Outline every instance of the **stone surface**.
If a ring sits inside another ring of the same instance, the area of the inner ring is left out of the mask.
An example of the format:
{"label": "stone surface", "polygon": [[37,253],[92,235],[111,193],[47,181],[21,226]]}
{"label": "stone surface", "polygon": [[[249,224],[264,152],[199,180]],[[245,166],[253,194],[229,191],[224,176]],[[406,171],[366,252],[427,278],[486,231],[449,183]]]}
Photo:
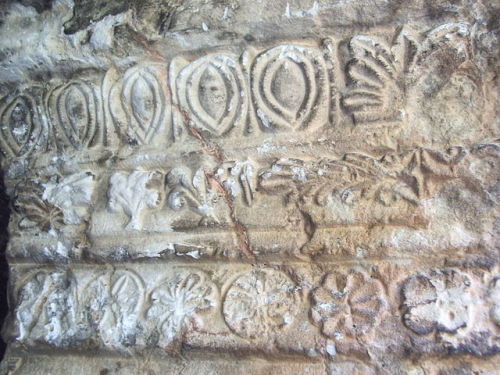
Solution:
{"label": "stone surface", "polygon": [[10,1],[2,6],[0,17],[0,134],[1,164],[11,208],[7,256],[10,268],[9,315],[2,332],[9,348],[0,366],[1,374],[413,374],[497,374],[500,348],[499,230],[500,154],[498,111],[498,5],[488,1],[388,1],[146,0],[125,2],[48,0],[44,1]]}

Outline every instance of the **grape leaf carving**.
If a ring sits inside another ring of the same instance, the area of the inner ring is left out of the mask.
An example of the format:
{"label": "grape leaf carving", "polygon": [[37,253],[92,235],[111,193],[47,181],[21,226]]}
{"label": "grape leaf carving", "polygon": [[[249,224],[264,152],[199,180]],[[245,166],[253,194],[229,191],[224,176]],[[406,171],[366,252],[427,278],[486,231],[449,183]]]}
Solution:
{"label": "grape leaf carving", "polygon": [[108,206],[113,213],[121,210],[131,218],[125,228],[127,230],[140,230],[142,226],[141,217],[142,212],[147,208],[155,208],[159,206],[161,199],[160,185],[159,181],[160,174],[155,172],[135,171],[129,174],[119,172],[112,175],[110,179],[110,184],[108,192],[109,201]]}

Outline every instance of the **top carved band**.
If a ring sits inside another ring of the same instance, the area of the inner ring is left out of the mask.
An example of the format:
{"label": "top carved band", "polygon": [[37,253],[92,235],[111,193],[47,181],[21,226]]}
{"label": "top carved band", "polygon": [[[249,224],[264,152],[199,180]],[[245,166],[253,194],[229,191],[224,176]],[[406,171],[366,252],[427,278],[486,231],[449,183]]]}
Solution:
{"label": "top carved band", "polygon": [[239,55],[218,51],[202,56],[182,56],[168,62],[144,62],[124,70],[112,68],[102,75],[90,74],[68,82],[60,81],[20,88],[0,101],[0,148],[8,159],[54,151],[69,152],[94,148],[116,148],[122,145],[144,145],[150,147],[164,147],[190,137],[216,137],[245,138],[267,133],[284,133],[323,130],[348,125],[400,125],[405,104],[411,95],[411,89],[426,73],[420,67],[433,68],[424,62],[439,49],[453,50],[456,65],[465,61],[470,43],[469,25],[465,23],[446,24],[427,33],[417,33],[404,28],[385,36],[356,36],[347,41],[329,39],[301,44],[281,44],[255,53],[250,48]]}

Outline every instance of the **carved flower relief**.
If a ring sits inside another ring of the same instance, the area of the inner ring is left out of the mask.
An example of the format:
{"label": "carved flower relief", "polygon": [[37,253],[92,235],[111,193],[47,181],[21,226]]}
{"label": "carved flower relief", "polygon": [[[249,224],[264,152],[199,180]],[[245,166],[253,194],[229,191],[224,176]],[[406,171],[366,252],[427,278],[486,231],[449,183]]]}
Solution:
{"label": "carved flower relief", "polygon": [[425,335],[435,331],[439,332],[454,333],[459,329],[467,326],[471,309],[470,280],[467,276],[454,270],[433,270],[428,275],[418,274],[407,279],[402,289],[404,315],[403,320],[405,325],[413,331],[421,335]]}
{"label": "carved flower relief", "polygon": [[147,313],[147,318],[156,323],[159,331],[159,347],[168,348],[180,343],[180,341],[186,331],[191,330],[203,325],[202,315],[211,311],[217,306],[218,300],[218,291],[216,286],[211,282],[206,274],[200,271],[183,271],[164,281],[152,291],[149,297],[149,301],[151,305]]}
{"label": "carved flower relief", "polygon": [[14,211],[19,217],[18,225],[20,229],[38,228],[43,231],[48,231],[52,229],[59,229],[64,223],[62,210],[59,208],[43,199],[43,186],[38,182],[31,180],[24,181],[17,185],[15,189],[13,207]]}
{"label": "carved flower relief", "polygon": [[75,225],[79,224],[86,219],[94,188],[94,176],[88,172],[83,172],[63,177],[55,176],[51,179],[43,182],[38,179],[32,179],[21,182],[17,185],[15,190],[14,209],[20,216],[18,226],[23,229],[37,227],[44,231],[48,231],[51,229],[58,229],[64,224],[71,225]]}
{"label": "carved flower relief", "polygon": [[488,298],[492,305],[490,312],[490,317],[493,322],[498,326],[500,326],[500,276],[497,276],[491,281],[489,291]]}
{"label": "carved flower relief", "polygon": [[18,340],[23,342],[30,341],[40,341],[59,346],[67,346],[79,331],[76,322],[77,307],[76,282],[70,272],[62,271],[49,272],[39,271],[28,277],[18,291],[17,300],[17,306],[15,310],[16,321],[18,326]]}
{"label": "carved flower relief", "polygon": [[108,207],[113,212],[117,212],[121,211],[131,218],[125,228],[127,230],[140,230],[142,227],[142,213],[148,208],[155,208],[160,205],[161,197],[161,181],[160,174],[156,172],[151,172],[135,171],[129,174],[120,172],[115,173],[110,177],[108,195]]}
{"label": "carved flower relief", "polygon": [[296,284],[283,272],[270,269],[260,269],[244,274],[236,279],[226,293],[223,306],[223,314],[227,325],[237,334],[245,338],[255,338],[271,334],[290,325],[299,309],[299,298]]}
{"label": "carved flower relief", "polygon": [[347,336],[355,337],[367,334],[379,323],[381,314],[386,305],[383,286],[379,280],[369,277],[360,272],[354,271],[347,274],[332,271],[324,276],[321,286],[313,290],[311,296],[312,303],[311,316],[314,324],[320,327],[323,334],[331,338],[342,339]]}
{"label": "carved flower relief", "polygon": [[62,210],[65,224],[75,225],[80,223],[86,218],[94,189],[94,176],[89,172],[81,172],[65,177],[54,183],[50,181],[44,185],[43,199],[61,209]]}

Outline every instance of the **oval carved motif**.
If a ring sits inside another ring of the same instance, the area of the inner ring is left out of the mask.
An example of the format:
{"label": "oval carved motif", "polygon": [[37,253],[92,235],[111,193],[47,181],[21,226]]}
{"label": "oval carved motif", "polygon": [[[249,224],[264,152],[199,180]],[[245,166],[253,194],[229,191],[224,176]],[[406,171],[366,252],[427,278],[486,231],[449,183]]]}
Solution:
{"label": "oval carved motif", "polygon": [[97,134],[97,99],[93,87],[89,83],[81,81],[74,81],[56,88],[51,94],[49,100],[49,114],[53,123],[55,123],[60,133],[64,143],[78,150],[90,146],[93,142]]}
{"label": "oval carved motif", "polygon": [[245,116],[247,109],[243,75],[235,59],[225,55],[203,57],[187,65],[180,73],[176,82],[178,98],[181,108],[188,112],[196,126],[213,134],[219,136],[224,134],[237,125]]}
{"label": "oval carved motif", "polygon": [[307,126],[313,117],[327,87],[326,82],[326,69],[324,61],[320,54],[312,48],[287,45],[282,45],[263,52],[256,58],[251,70],[251,81],[252,97],[256,110],[256,115],[263,130],[291,130]]}
{"label": "oval carved motif", "polygon": [[[112,117],[118,128],[123,127],[127,129],[127,135],[142,145],[151,141],[152,137],[158,132],[165,118],[166,104],[166,98],[160,82],[153,69],[148,67],[135,67],[126,72],[122,80],[117,83],[112,89],[110,101],[110,108]],[[123,124],[124,120],[127,125]]]}
{"label": "oval carved motif", "polygon": [[41,125],[40,118],[37,111],[37,107],[34,99],[26,94],[22,94],[14,98],[6,104],[1,114],[0,132],[1,136],[1,146],[2,150],[6,155],[18,157],[28,154],[33,148],[40,136],[41,132]]}

